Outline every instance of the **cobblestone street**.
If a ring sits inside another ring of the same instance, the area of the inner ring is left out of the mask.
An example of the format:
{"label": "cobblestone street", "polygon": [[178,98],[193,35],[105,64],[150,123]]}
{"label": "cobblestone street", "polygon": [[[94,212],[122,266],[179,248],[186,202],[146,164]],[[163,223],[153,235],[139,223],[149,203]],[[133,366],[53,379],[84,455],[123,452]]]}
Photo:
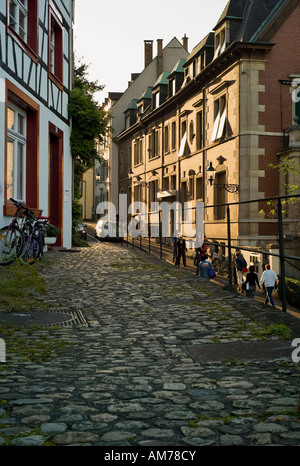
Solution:
{"label": "cobblestone street", "polygon": [[[300,364],[292,361],[292,339],[299,337],[299,319],[264,306],[203,280],[185,269],[180,269],[124,245],[92,241],[89,248],[82,248],[76,252],[51,250],[38,270],[47,281],[47,295],[40,297],[41,303],[48,302],[48,312],[81,314],[71,324],[20,326],[14,330],[14,338],[7,341],[7,363],[0,366],[0,445],[14,445],[157,446],[213,446],[300,445],[299,396]],[[18,355],[18,342],[26,339],[37,345],[44,340],[55,345],[57,351],[44,361],[29,361]],[[272,323],[286,325],[292,329],[291,338],[286,340],[265,332]]]}

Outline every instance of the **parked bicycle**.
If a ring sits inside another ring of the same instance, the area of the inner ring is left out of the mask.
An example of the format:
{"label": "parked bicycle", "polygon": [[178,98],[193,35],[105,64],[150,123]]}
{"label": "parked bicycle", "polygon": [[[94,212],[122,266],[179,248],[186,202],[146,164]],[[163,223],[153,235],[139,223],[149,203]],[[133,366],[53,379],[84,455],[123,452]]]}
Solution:
{"label": "parked bicycle", "polygon": [[16,201],[13,201],[17,208],[14,217],[12,221],[9,225],[4,227],[0,229],[0,265],[8,265],[12,263],[15,259],[21,255],[24,247],[25,239],[23,228],[23,223],[20,224],[19,219],[20,213],[23,209],[23,207],[20,203],[16,204]]}
{"label": "parked bicycle", "polygon": [[23,228],[25,238],[25,242],[21,258],[23,261],[31,264],[35,262],[39,257],[43,256],[44,238],[46,234],[46,226],[49,220],[49,217],[42,217],[36,218],[29,209],[26,209],[25,212],[26,221]]}
{"label": "parked bicycle", "polygon": [[43,255],[44,239],[46,234],[46,230],[50,217],[36,217],[30,209],[22,203],[11,198],[11,202],[16,206],[16,212],[11,224],[5,227],[0,230],[0,265],[10,265],[16,258],[20,258],[24,262],[31,264],[36,261],[39,257]]}
{"label": "parked bicycle", "polygon": [[229,259],[223,255],[218,255],[220,256],[213,256],[212,261],[212,265],[214,270],[217,275],[221,275],[226,278],[229,276]]}

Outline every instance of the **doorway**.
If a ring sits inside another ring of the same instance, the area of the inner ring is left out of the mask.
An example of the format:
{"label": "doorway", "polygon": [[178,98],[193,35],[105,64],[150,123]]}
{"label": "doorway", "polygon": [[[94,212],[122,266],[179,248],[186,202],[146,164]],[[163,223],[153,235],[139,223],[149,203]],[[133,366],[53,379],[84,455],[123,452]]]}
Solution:
{"label": "doorway", "polygon": [[51,217],[50,222],[57,226],[61,229],[61,232],[57,239],[56,245],[61,246],[63,233],[62,229],[63,221],[62,223],[63,203],[63,133],[57,128],[50,124],[49,141],[49,182],[48,205],[49,216]]}

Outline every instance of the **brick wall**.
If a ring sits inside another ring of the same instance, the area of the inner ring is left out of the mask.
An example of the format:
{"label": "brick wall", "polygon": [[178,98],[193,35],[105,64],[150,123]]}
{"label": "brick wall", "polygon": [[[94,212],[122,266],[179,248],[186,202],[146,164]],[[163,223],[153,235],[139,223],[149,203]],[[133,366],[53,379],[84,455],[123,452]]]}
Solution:
{"label": "brick wall", "polygon": [[[288,80],[291,74],[300,74],[299,33],[297,37],[296,31],[299,32],[300,16],[300,7],[298,5],[282,26],[270,40],[270,42],[275,44],[273,48],[266,56],[267,63],[264,71],[260,71],[260,84],[265,86],[265,92],[260,93],[260,105],[265,106],[265,111],[260,113],[259,124],[264,126],[265,132],[279,134],[293,124],[293,102],[291,97],[290,86],[279,82],[279,80]],[[278,158],[277,153],[283,149],[283,138],[278,135],[263,136],[259,138],[259,142],[260,148],[265,149],[265,156],[260,156],[259,163],[259,168],[266,171],[265,178],[260,178],[259,183],[259,189],[264,192],[266,197],[278,195],[278,189],[279,177],[275,170],[269,167],[270,163],[278,163]]]}

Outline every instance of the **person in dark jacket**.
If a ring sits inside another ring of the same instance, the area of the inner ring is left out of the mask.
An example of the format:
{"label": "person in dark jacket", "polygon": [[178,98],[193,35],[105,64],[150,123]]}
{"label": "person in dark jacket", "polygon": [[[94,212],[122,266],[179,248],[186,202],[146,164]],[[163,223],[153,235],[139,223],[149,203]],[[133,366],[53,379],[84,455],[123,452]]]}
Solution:
{"label": "person in dark jacket", "polygon": [[241,252],[236,252],[235,264],[237,273],[238,289],[238,291],[242,291],[243,278],[243,274],[244,274],[247,268],[247,263],[243,256]]}
{"label": "person in dark jacket", "polygon": [[260,289],[260,285],[258,280],[258,276],[255,272],[255,270],[254,266],[250,266],[249,271],[249,273],[247,274],[245,283],[246,287],[246,295],[249,297],[254,298],[256,289],[256,284]]}
{"label": "person in dark jacket", "polygon": [[209,280],[210,280],[209,270],[212,269],[212,265],[210,261],[209,262],[208,257],[206,254],[201,257],[201,260],[198,267],[199,269],[199,273],[201,277],[206,279]]}
{"label": "person in dark jacket", "polygon": [[180,260],[182,256],[182,259],[184,267],[186,267],[186,250],[187,252],[186,244],[185,240],[181,237],[180,237],[177,242],[177,253],[176,266],[180,266]]}

